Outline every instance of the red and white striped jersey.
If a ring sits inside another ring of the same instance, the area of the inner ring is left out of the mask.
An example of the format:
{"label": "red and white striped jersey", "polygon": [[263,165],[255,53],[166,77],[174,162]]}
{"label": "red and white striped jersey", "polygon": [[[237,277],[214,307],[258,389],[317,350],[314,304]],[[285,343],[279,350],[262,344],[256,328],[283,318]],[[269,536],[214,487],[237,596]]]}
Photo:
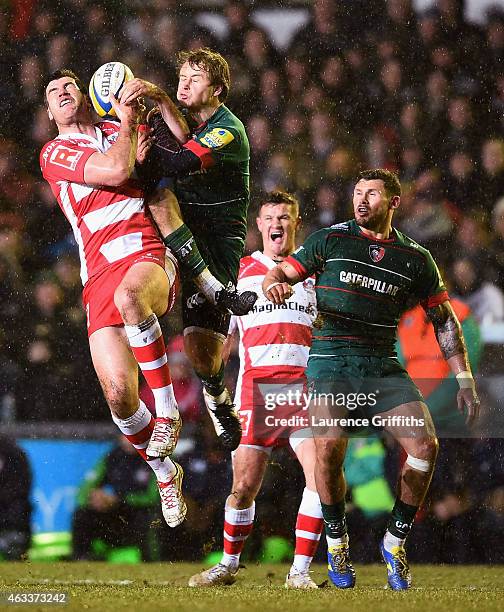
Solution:
{"label": "red and white striped jersey", "polygon": [[239,410],[246,407],[253,408],[253,385],[258,379],[299,380],[303,378],[308,359],[311,337],[312,326],[317,314],[314,279],[310,278],[293,286],[294,293],[287,301],[285,305],[278,306],[267,300],[262,291],[262,283],[267,272],[276,266],[274,261],[257,250],[251,255],[241,259],[237,287],[239,291],[250,290],[256,292],[259,297],[253,309],[246,316],[232,317],[230,325],[230,334],[238,327],[240,338],[239,345],[240,367],[236,389],[235,404]]}
{"label": "red and white striped jersey", "polygon": [[164,247],[150,218],[145,211],[143,190],[135,179],[117,187],[87,185],[84,181],[84,167],[90,156],[97,151],[105,153],[117,139],[120,123],[104,121],[95,125],[96,136],[92,137],[82,133],[64,134],[45,144],[40,153],[40,164],[43,176],[48,182],[63,212],[70,223],[79,249],[81,264],[81,277],[83,285],[90,279],[111,265],[150,250]]}

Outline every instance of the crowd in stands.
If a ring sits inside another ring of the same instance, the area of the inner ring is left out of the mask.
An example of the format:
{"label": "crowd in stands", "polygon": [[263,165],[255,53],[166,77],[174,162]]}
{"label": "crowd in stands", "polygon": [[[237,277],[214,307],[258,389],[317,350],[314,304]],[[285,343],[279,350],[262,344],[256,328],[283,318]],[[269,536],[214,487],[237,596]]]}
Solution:
{"label": "crowd in stands", "polygon": [[[38,155],[42,145],[56,134],[44,107],[42,84],[47,73],[69,66],[87,82],[95,69],[106,61],[119,60],[129,65],[135,75],[154,82],[174,94],[177,50],[208,45],[220,51],[231,63],[232,85],[227,104],[246,124],[251,146],[251,183],[252,203],[262,191],[281,187],[299,196],[306,234],[351,216],[351,193],[357,171],[370,167],[384,167],[397,172],[403,185],[402,203],[394,225],[429,248],[440,265],[451,292],[469,305],[483,330],[504,320],[504,8],[488,10],[480,26],[465,20],[463,0],[436,0],[426,12],[414,13],[412,0],[319,0],[294,4],[306,14],[284,48],[254,18],[255,3],[266,9],[269,3],[225,0],[213,10],[227,27],[216,32],[202,24],[198,3],[157,0],[136,1],[46,0],[31,3],[12,0],[0,15],[0,64],[3,76],[0,88],[0,421],[110,420],[90,361],[80,283],[77,247],[68,225],[38,167]],[[478,520],[487,526],[486,540],[501,536],[504,531],[504,449],[500,439],[450,441],[442,451],[430,502],[417,532],[415,549],[422,558],[421,537],[431,543],[435,529],[440,561],[492,561],[484,550],[469,559],[462,538],[456,554],[442,545],[450,539],[457,541],[459,528],[469,533]],[[176,345],[170,365],[187,407],[182,407],[182,417],[197,430],[203,416],[197,384]],[[504,376],[501,344],[486,346],[479,376],[486,404],[499,405],[495,384],[485,388],[485,374]],[[177,310],[163,321],[170,338],[181,330]],[[247,250],[259,248],[259,235],[253,230],[254,208],[252,204]],[[236,355],[227,373],[231,381],[236,373]]]}

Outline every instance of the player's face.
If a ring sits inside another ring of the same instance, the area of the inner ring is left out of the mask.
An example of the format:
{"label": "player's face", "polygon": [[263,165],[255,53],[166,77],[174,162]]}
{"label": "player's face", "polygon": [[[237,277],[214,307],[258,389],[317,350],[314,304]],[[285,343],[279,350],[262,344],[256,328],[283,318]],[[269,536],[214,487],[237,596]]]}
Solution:
{"label": "player's face", "polygon": [[379,179],[361,180],[355,185],[353,196],[353,204],[355,220],[359,226],[375,231],[379,231],[388,218],[390,209],[396,207],[395,201],[399,199],[397,196],[391,198],[387,196],[386,190],[383,181]]}
{"label": "player's face", "polygon": [[50,119],[54,119],[57,125],[69,125],[75,122],[82,114],[88,108],[84,94],[79,90],[74,80],[70,77],[62,77],[62,78],[51,81],[46,88],[46,96],[48,104],[48,112]]}
{"label": "player's face", "polygon": [[262,236],[264,253],[268,256],[273,258],[278,257],[285,257],[292,253],[295,249],[295,234],[300,222],[298,206],[282,203],[280,204],[267,204],[261,207],[257,223],[258,228]]}
{"label": "player's face", "polygon": [[179,82],[177,92],[177,100],[184,106],[192,111],[197,111],[203,108],[213,105],[216,101],[216,97],[220,92],[221,88],[211,84],[208,73],[204,69],[186,62],[182,65],[179,75]]}

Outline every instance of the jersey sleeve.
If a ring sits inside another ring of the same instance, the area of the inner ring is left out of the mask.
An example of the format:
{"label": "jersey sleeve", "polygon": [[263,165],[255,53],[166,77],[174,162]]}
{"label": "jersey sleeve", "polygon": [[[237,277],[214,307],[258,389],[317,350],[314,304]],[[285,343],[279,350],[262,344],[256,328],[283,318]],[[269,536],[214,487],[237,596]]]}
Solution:
{"label": "jersey sleeve", "polygon": [[84,183],[84,169],[87,161],[96,151],[96,149],[88,146],[84,147],[70,141],[56,140],[45,145],[40,154],[40,164],[43,177],[47,180],[52,181],[63,180],[78,183]]}
{"label": "jersey sleeve", "polygon": [[416,294],[421,304],[425,309],[432,308],[440,304],[449,299],[449,296],[438,268],[430,252],[426,251],[425,256],[425,261],[423,269],[420,274],[417,285]]}
{"label": "jersey sleeve", "polygon": [[293,254],[286,258],[285,261],[294,267],[302,279],[306,278],[322,271],[324,267],[326,259],[327,237],[327,230],[319,230],[309,236],[299,248],[295,250]]}
{"label": "jersey sleeve", "polygon": [[203,168],[215,164],[221,159],[231,157],[238,155],[241,147],[242,137],[239,131],[234,127],[214,124],[203,131],[194,138],[184,145],[201,158]]}

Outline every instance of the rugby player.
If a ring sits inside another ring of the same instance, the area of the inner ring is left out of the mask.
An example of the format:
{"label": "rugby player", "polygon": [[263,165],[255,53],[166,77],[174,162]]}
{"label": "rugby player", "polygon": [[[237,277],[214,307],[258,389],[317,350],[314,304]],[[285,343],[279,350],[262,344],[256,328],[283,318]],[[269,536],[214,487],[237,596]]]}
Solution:
{"label": "rugby player", "polygon": [[[457,397],[459,411],[466,411],[468,425],[479,416],[479,403],[459,322],[453,310],[435,262],[428,251],[391,226],[393,214],[400,204],[401,187],[396,175],[385,170],[376,169],[360,173],[353,195],[354,220],[337,224],[313,233],[295,252],[267,274],[263,282],[264,293],[274,304],[282,304],[291,293],[291,286],[315,274],[318,310],[322,317],[320,329],[314,330],[307,370],[308,385],[313,394],[310,409],[317,459],[315,467],[316,486],[321,500],[328,546],[329,577],[338,588],[352,588],[355,583],[355,573],[350,560],[345,514],[345,481],[342,469],[347,443],[342,419],[346,417],[348,425],[366,418],[371,422],[378,420],[403,448],[407,456],[401,471],[396,499],[380,549],[387,568],[389,586],[395,590],[408,589],[412,581],[404,546],[416,513],[426,494],[434,468],[438,444],[431,418],[420,393],[397,359],[394,346],[397,327],[401,314],[415,303],[421,303],[432,322],[441,351],[460,385]],[[357,390],[363,402],[349,410],[331,403],[331,397],[352,392],[354,401]],[[317,430],[320,416],[331,417],[330,428]]]}
{"label": "rugby player", "polygon": [[[166,245],[172,250],[182,267],[182,295],[185,350],[203,384],[205,403],[223,447],[232,451],[238,446],[241,435],[240,423],[224,381],[223,344],[227,335],[231,311],[241,316],[253,307],[257,295],[249,291],[238,294],[223,291],[235,285],[246,236],[249,195],[249,143],[243,124],[224,104],[230,87],[229,65],[221,55],[207,48],[180,53],[178,59],[179,77],[177,100],[184,109],[192,129],[167,94],[157,86],[141,79],[134,79],[126,83],[120,95],[121,102],[129,104],[141,97],[152,98],[161,112],[150,115],[154,139],[152,148],[146,162],[146,173],[156,188],[149,202],[149,207]],[[169,183],[160,177],[172,177]],[[223,313],[222,304],[229,305]],[[204,298],[213,295],[210,302]]]}
{"label": "rugby player", "polygon": [[275,395],[275,389],[303,388],[305,370],[311,338],[311,327],[316,315],[315,296],[312,279],[294,286],[289,308],[273,307],[261,293],[261,284],[265,274],[294,251],[296,231],[300,221],[298,202],[292,195],[277,191],[266,195],[259,203],[257,223],[263,242],[263,252],[257,251],[241,260],[237,288],[258,291],[261,296],[250,313],[242,317],[233,317],[226,347],[235,332],[239,332],[240,367],[235,401],[243,424],[243,434],[238,448],[233,454],[233,485],[225,507],[224,530],[224,552],[221,562],[207,570],[190,577],[189,586],[206,587],[231,584],[235,581],[241,553],[253,526],[255,510],[255,499],[259,492],[271,452],[275,448],[289,443],[303,467],[306,483],[296,523],[296,545],[294,561],[284,584],[289,588],[318,588],[309,575],[310,562],[315,553],[323,526],[320,502],[315,487],[314,475],[315,441],[296,427],[267,426],[264,419],[270,415],[287,417],[302,414],[300,405],[294,404],[284,409],[279,406],[273,411],[266,411],[257,385],[263,384]]}
{"label": "rugby player", "polygon": [[[119,122],[104,121],[94,124],[90,105],[84,85],[72,71],[64,69],[51,74],[46,81],[45,98],[49,118],[56,123],[60,135],[43,146],[40,155],[41,169],[73,231],[80,253],[84,305],[86,310],[89,342],[93,364],[115,423],[154,471],[158,481],[164,518],[172,528],[184,520],[186,508],[181,491],[183,472],[181,467],[167,458],[163,462],[159,455],[158,437],[170,441],[168,452],[173,452],[178,438],[181,422],[168,368],[165,345],[158,318],[170,310],[174,302],[177,279],[176,261],[162,242],[155,227],[145,209],[143,189],[133,175],[138,138],[139,106],[120,103],[111,97]],[[156,420],[138,396],[138,366],[155,396]]]}

